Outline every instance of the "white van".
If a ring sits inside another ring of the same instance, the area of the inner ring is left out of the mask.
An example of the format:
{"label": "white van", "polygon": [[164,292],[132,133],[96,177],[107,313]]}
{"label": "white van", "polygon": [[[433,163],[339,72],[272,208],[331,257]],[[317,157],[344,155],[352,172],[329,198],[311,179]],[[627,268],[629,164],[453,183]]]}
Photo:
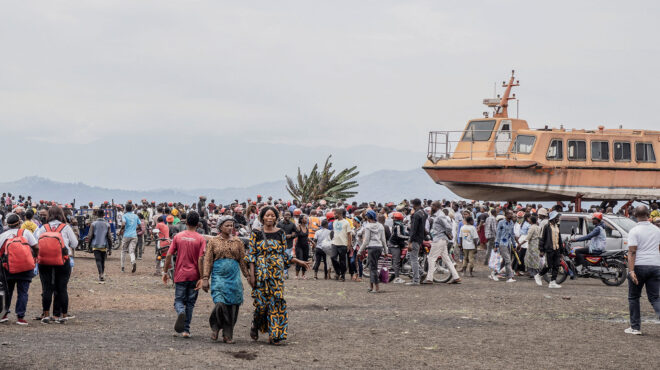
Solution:
{"label": "white van", "polygon": [[[637,224],[629,218],[612,214],[603,214],[603,222],[607,236],[607,241],[606,250],[628,250],[628,232]],[[590,213],[563,213],[560,217],[560,231],[562,235],[562,239],[569,237],[573,234],[579,237],[586,235],[594,229]],[[588,246],[589,241],[577,242],[571,244],[575,247],[579,247]]]}

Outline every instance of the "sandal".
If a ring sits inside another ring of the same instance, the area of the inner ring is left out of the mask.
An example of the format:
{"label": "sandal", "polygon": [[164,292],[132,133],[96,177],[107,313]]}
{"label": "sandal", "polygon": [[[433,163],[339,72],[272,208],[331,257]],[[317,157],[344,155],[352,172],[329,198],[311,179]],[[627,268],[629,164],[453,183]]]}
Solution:
{"label": "sandal", "polygon": [[253,325],[250,330],[250,337],[255,341],[259,340],[258,339],[258,331]]}
{"label": "sandal", "polygon": [[234,344],[234,342],[232,341],[233,340],[225,337],[223,337],[223,342],[227,344]]}
{"label": "sandal", "polygon": [[219,334],[219,330],[217,331],[213,331],[211,337],[212,340],[215,341],[218,339]]}
{"label": "sandal", "polygon": [[269,344],[275,346],[279,346],[284,345],[284,343],[283,341],[278,339],[278,340],[269,339]]}

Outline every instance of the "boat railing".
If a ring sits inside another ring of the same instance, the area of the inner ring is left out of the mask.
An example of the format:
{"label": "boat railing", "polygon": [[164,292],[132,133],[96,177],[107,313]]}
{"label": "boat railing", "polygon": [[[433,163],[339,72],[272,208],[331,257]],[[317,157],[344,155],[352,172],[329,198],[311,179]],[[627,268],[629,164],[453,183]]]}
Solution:
{"label": "boat railing", "polygon": [[[462,140],[466,132],[462,130],[455,131],[433,131],[429,132],[427,158],[434,163],[442,160],[455,159],[473,159],[478,158],[479,160],[516,159],[517,153],[512,149],[510,152],[509,148],[516,130],[499,132],[495,134],[495,145],[490,145],[484,150],[485,145],[476,145],[483,143],[492,143],[492,130],[471,130],[471,138],[482,132],[491,134],[488,140]],[[468,145],[462,145],[461,150],[456,150],[460,142]]]}

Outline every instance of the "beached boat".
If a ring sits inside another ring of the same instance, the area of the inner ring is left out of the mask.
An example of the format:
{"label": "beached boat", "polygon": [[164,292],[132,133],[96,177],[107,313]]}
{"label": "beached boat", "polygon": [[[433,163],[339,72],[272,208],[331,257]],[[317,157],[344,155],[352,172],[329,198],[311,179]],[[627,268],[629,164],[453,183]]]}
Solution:
{"label": "beached boat", "polygon": [[519,86],[512,73],[509,83],[502,83],[506,89],[501,98],[483,100],[485,104],[495,109],[490,119],[486,111],[483,118],[470,120],[463,131],[434,131],[429,133],[428,156],[423,168],[435,182],[446,186],[455,193],[467,199],[508,201],[519,200],[551,201],[572,200],[660,200],[660,167],[656,154],[660,152],[660,131],[625,129],[605,129],[602,125],[593,130],[583,129],[547,128],[531,129],[525,120],[508,117],[509,100],[515,99],[515,94],[510,96],[512,87]]}

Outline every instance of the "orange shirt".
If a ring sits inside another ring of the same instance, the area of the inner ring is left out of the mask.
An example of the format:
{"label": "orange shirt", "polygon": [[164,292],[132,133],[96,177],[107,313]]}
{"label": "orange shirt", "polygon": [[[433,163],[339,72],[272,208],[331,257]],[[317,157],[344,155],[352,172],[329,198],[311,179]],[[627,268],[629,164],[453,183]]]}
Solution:
{"label": "orange shirt", "polygon": [[313,239],[317,230],[320,228],[321,224],[321,219],[318,217],[309,217],[309,222],[308,227],[309,231],[308,235],[309,239]]}

